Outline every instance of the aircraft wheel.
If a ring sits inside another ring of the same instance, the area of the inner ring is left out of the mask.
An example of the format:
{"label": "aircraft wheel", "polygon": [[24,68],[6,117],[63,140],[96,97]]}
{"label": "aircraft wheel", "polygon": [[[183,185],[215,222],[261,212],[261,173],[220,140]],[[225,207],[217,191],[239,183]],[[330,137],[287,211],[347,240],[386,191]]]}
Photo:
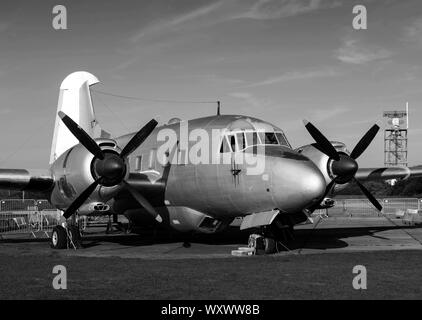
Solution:
{"label": "aircraft wheel", "polygon": [[60,226],[55,226],[52,233],[51,238],[51,242],[50,244],[52,249],[63,249],[67,248],[67,233],[64,227]]}
{"label": "aircraft wheel", "polygon": [[272,254],[276,253],[276,241],[272,238],[264,238],[265,252],[265,254]]}
{"label": "aircraft wheel", "polygon": [[80,248],[81,246],[81,235],[79,229],[79,227],[75,225],[73,225],[69,227],[69,232],[71,243],[72,241],[76,248]]}

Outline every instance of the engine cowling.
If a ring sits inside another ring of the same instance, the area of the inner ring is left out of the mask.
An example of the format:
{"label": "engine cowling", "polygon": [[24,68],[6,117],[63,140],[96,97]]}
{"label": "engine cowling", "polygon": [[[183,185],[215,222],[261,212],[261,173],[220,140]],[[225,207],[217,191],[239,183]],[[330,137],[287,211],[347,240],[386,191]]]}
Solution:
{"label": "engine cowling", "polygon": [[122,185],[118,182],[129,176],[129,168],[127,162],[123,162],[119,156],[121,151],[114,140],[110,139],[95,139],[104,154],[107,161],[102,161],[94,157],[85,147],[80,144],[76,145],[65,152],[55,161],[51,169],[56,182],[51,197],[51,201],[56,204],[61,209],[67,208],[80,194],[100,176],[108,175],[108,180],[104,180],[102,184],[97,186],[85,205],[80,208],[79,213],[82,214],[105,213],[109,207],[105,204],[122,189]]}
{"label": "engine cowling", "polygon": [[[337,176],[332,172],[336,172],[336,163],[325,154],[319,150],[315,144],[310,144],[298,148],[295,150],[310,159],[319,169],[323,175],[325,179],[327,185]],[[336,150],[341,154],[350,155],[350,153],[347,149],[345,144],[341,142],[334,141],[330,141]],[[336,186],[336,190],[337,189],[341,188],[342,181],[337,181],[340,186]]]}

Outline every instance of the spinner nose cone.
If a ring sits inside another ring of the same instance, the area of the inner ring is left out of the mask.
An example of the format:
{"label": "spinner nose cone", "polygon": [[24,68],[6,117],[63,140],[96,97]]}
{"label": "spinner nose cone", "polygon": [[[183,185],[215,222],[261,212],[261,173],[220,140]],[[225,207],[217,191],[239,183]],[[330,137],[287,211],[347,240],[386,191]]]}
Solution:
{"label": "spinner nose cone", "polygon": [[344,155],[340,155],[340,160],[338,161],[333,161],[331,169],[334,175],[342,177],[350,177],[354,176],[358,169],[358,165],[356,161],[352,158],[350,156]]}
{"label": "spinner nose cone", "polygon": [[122,179],[125,174],[126,170],[126,166],[124,162],[118,155],[114,154],[106,153],[105,159],[101,160],[97,160],[95,164],[95,170],[98,176],[103,178],[103,179],[107,184],[114,183],[118,183]]}

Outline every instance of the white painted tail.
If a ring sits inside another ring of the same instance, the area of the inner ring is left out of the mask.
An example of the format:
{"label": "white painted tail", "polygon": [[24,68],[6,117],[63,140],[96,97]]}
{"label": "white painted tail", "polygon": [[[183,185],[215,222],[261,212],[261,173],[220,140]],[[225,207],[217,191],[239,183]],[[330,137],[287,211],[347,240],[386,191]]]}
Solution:
{"label": "white painted tail", "polygon": [[96,120],[91,98],[90,87],[100,81],[93,75],[84,71],[79,71],[71,74],[66,77],[61,84],[57,109],[54,132],[50,157],[50,165],[67,150],[78,143],[77,139],[73,135],[66,127],[57,114],[61,111],[68,115],[72,119],[92,137],[99,137],[101,129]]}

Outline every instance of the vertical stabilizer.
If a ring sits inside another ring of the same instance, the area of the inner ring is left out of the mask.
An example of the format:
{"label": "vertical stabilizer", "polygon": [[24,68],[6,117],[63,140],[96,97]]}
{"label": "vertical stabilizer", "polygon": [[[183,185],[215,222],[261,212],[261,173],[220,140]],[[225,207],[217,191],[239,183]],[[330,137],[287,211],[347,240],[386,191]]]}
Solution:
{"label": "vertical stabilizer", "polygon": [[79,71],[68,75],[63,81],[60,88],[53,138],[50,157],[50,164],[68,149],[78,143],[77,139],[73,135],[67,128],[58,116],[58,112],[61,111],[68,115],[71,118],[92,137],[95,137],[101,130],[96,120],[91,98],[90,90],[90,86],[100,82],[95,76],[87,72]]}

